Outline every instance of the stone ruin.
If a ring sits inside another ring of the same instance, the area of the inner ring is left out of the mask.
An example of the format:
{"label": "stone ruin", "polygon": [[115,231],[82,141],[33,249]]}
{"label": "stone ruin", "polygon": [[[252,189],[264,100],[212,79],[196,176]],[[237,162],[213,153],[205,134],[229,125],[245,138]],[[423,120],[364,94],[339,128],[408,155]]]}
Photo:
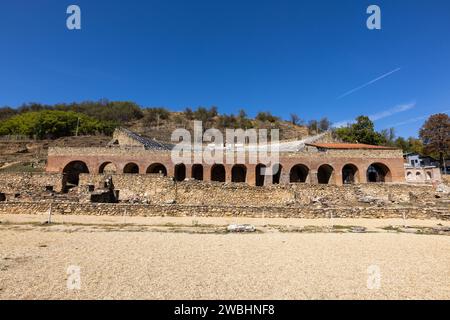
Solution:
{"label": "stone ruin", "polygon": [[125,129],[116,130],[110,145],[102,148],[50,148],[46,173],[0,173],[0,212],[21,213],[40,212],[51,203],[59,214],[105,214],[172,215],[193,215],[197,214],[217,216],[229,214],[248,216],[261,216],[326,217],[343,215],[347,217],[381,217],[393,215],[404,216],[405,212],[417,216],[449,217],[450,212],[449,185],[440,183],[416,185],[408,185],[405,180],[402,152],[396,149],[356,144],[324,143],[313,140],[281,142],[279,169],[273,176],[261,176],[262,165],[246,163],[231,165],[223,164],[180,163],[173,165],[170,155],[172,146],[142,137]]}

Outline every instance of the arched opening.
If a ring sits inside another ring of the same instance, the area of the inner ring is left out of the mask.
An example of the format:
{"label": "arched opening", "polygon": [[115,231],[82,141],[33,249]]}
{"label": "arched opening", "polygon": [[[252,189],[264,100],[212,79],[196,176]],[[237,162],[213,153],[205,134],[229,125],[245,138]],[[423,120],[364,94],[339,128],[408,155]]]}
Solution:
{"label": "arched opening", "polygon": [[203,180],[203,166],[200,164],[194,164],[192,167],[192,178],[196,180]]}
{"label": "arched opening", "polygon": [[302,164],[298,164],[294,166],[293,166],[290,171],[290,183],[305,183],[307,179],[309,172],[309,171],[308,167]]}
{"label": "arched opening", "polygon": [[421,172],[416,172],[416,180],[422,180],[422,176]]}
{"label": "arched opening", "polygon": [[330,165],[326,164],[320,166],[317,173],[318,183],[321,184],[329,184],[333,182],[332,180],[333,178],[334,169]]}
{"label": "arched opening", "polygon": [[99,174],[115,174],[117,173],[117,169],[115,165],[111,162],[104,162],[99,168]]}
{"label": "arched opening", "polygon": [[186,178],[186,166],[183,164],[178,164],[175,166],[174,173],[174,177],[176,181],[184,181]]}
{"label": "arched opening", "polygon": [[427,180],[431,180],[432,179],[432,175],[431,172],[427,171],[429,172],[426,172],[426,178]]}
{"label": "arched opening", "polygon": [[137,164],[133,163],[130,163],[126,164],[123,170],[123,173],[128,174],[138,174],[139,172],[139,168]]}
{"label": "arched opening", "polygon": [[391,178],[391,174],[389,168],[385,165],[381,163],[374,163],[369,166],[367,170],[367,180],[369,183],[386,182],[390,182]]}
{"label": "arched opening", "polygon": [[343,167],[342,172],[342,176],[343,184],[352,184],[357,183],[359,182],[358,177],[358,169],[355,165],[351,164],[347,164]]}
{"label": "arched opening", "polygon": [[258,164],[255,169],[255,181],[256,179],[255,185],[258,186],[264,186],[265,176],[265,172],[266,166],[263,164]]}
{"label": "arched opening", "polygon": [[241,183],[246,182],[246,177],[247,169],[245,165],[234,165],[232,168],[232,182]]}
{"label": "arched opening", "polygon": [[272,184],[279,184],[280,182],[281,174],[282,170],[282,166],[279,164],[274,164],[272,168]]}
{"label": "arched opening", "polygon": [[225,171],[225,167],[221,164],[216,164],[212,166],[211,171],[211,181],[224,182],[225,182],[225,175],[226,177]]}
{"label": "arched opening", "polygon": [[64,167],[63,171],[64,177],[63,190],[66,192],[70,189],[76,186],[78,186],[79,182],[79,175],[83,173],[89,173],[89,171],[87,166],[85,162],[81,161],[72,161]]}
{"label": "arched opening", "polygon": [[160,163],[154,163],[147,168],[146,173],[149,174],[160,174],[164,176],[167,176],[167,170],[165,166]]}
{"label": "arched opening", "polygon": [[412,172],[408,171],[407,174],[407,179],[410,180],[413,178]]}

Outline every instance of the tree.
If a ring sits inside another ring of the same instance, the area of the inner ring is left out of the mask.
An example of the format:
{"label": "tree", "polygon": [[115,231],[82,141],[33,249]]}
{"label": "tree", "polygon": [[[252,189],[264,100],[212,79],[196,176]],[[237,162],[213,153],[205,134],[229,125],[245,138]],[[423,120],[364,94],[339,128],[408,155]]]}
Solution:
{"label": "tree", "polygon": [[335,130],[335,135],[343,141],[345,142],[370,144],[375,145],[379,145],[386,144],[387,142],[383,135],[375,131],[373,122],[366,116],[358,116],[355,123],[350,124],[346,127],[342,127]]}
{"label": "tree", "polygon": [[312,134],[317,134],[319,129],[319,125],[317,120],[310,120],[307,125],[309,133]]}
{"label": "tree", "polygon": [[219,128],[225,129],[230,128],[237,128],[238,126],[238,122],[233,114],[227,115],[228,114],[223,114],[218,117],[218,124]]}
{"label": "tree", "polygon": [[274,123],[280,120],[279,119],[279,118],[275,116],[274,116],[269,112],[259,112],[256,117],[256,120],[263,122],[269,122]]}
{"label": "tree", "polygon": [[299,125],[300,121],[301,121],[300,117],[296,114],[295,113],[291,113],[290,116],[290,122],[294,125]]}
{"label": "tree", "polygon": [[410,152],[409,150],[409,146],[408,141],[404,138],[402,137],[398,137],[394,142],[394,146],[403,150],[404,153]]}
{"label": "tree", "polygon": [[246,110],[240,109],[236,120],[237,123],[237,127],[244,129],[247,129],[253,127],[253,125],[251,121],[249,120],[245,111]]}
{"label": "tree", "polygon": [[387,145],[394,146],[395,144],[395,130],[394,128],[390,128],[388,129],[382,129],[380,133],[383,139],[384,140],[385,140]]}
{"label": "tree", "polygon": [[408,140],[408,152],[418,153],[419,154],[423,154],[424,152],[424,148],[422,140],[413,137],[409,137]]}
{"label": "tree", "polygon": [[185,108],[184,114],[186,118],[186,119],[191,120],[195,119],[194,118],[194,113],[191,108],[187,107],[188,108]]}
{"label": "tree", "polygon": [[439,113],[430,116],[421,128],[419,134],[424,144],[424,151],[428,154],[432,156],[434,155],[439,157],[439,160],[442,168],[444,165],[444,158],[448,156],[450,152],[450,118],[447,114]]}
{"label": "tree", "polygon": [[17,111],[9,107],[4,107],[0,108],[0,121],[2,121],[8,119],[17,114]]}
{"label": "tree", "polygon": [[331,125],[331,123],[327,117],[323,117],[318,123],[319,131],[324,132],[330,129]]}
{"label": "tree", "polygon": [[144,116],[143,120],[145,124],[153,125],[155,124],[159,126],[160,122],[160,121],[169,119],[170,113],[167,109],[163,108],[159,107],[161,108],[148,108],[144,110]]}
{"label": "tree", "polygon": [[101,133],[110,135],[115,128],[115,124],[110,122],[97,120],[80,113],[76,113],[72,111],[45,110],[40,111],[26,112],[15,116],[5,121],[0,122],[0,135],[23,135],[40,139],[49,138],[56,138],[66,136],[72,136],[77,132],[82,135]]}

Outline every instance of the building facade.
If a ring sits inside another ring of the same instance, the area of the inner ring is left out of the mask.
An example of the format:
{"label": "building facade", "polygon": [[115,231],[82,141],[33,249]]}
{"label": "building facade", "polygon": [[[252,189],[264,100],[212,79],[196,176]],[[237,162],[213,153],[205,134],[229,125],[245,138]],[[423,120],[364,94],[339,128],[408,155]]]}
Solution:
{"label": "building facade", "polygon": [[159,174],[172,177],[177,181],[192,179],[208,181],[246,183],[250,185],[262,186],[276,184],[294,183],[327,184],[341,185],[345,184],[377,182],[382,183],[400,183],[405,182],[405,173],[403,155],[401,150],[393,148],[360,144],[326,143],[300,143],[297,150],[288,150],[280,149],[278,163],[273,164],[273,175],[263,175],[265,166],[263,163],[250,163],[247,156],[245,161],[240,161],[236,158],[233,164],[229,164],[227,150],[224,151],[222,161],[220,159],[211,164],[207,164],[202,161],[193,161],[197,158],[194,151],[191,158],[180,163],[173,163],[172,158],[172,146],[142,137],[128,130],[120,129],[115,132],[113,139],[108,147],[98,148],[49,148],[46,172],[64,173],[68,184],[77,185],[79,173],[102,174]]}

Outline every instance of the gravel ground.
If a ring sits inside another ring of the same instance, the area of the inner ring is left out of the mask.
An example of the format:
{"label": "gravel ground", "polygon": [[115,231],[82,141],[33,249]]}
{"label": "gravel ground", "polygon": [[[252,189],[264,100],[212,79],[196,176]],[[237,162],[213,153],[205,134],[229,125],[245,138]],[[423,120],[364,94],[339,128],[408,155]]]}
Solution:
{"label": "gravel ground", "polygon": [[[42,216],[0,216],[0,299],[7,299],[348,299],[450,299],[450,235],[423,235],[389,232],[377,228],[384,226],[405,224],[402,220],[335,219],[332,224],[365,226],[370,230],[381,231],[376,233],[314,233],[280,232],[266,228],[260,233],[247,234],[195,233],[190,229],[183,230],[167,226],[192,224],[192,218],[128,218],[126,223],[132,225],[166,226],[164,231],[128,229],[118,228],[125,222],[122,217],[54,217],[55,226],[41,226]],[[309,220],[289,219],[232,219],[232,222],[249,222],[259,226],[270,224],[297,226],[308,225],[329,225],[328,219]],[[68,266],[80,266],[81,290],[67,288]],[[197,221],[220,227],[230,223],[231,219],[207,218]],[[409,225],[434,226],[447,223],[434,220],[407,220]],[[380,270],[380,278],[374,277],[372,271]],[[369,290],[368,283],[374,285]]]}

